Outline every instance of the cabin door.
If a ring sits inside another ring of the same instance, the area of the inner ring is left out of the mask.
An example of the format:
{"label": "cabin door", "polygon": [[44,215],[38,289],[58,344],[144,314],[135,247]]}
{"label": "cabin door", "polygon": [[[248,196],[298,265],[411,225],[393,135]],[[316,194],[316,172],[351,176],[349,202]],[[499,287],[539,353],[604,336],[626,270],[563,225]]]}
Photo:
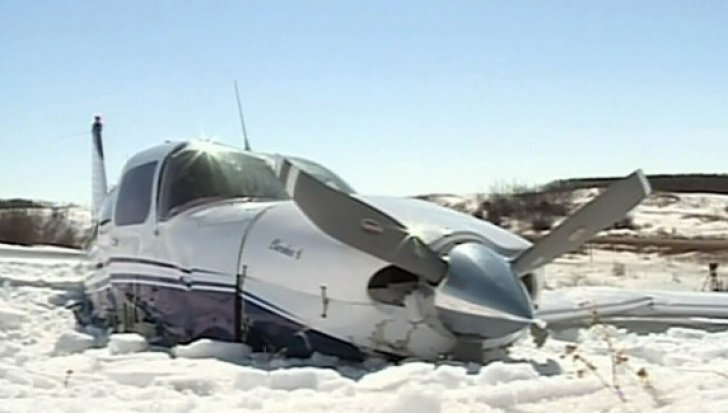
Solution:
{"label": "cabin door", "polygon": [[108,263],[108,268],[112,284],[120,330],[125,331],[133,331],[144,333],[140,329],[146,316],[139,312],[152,297],[155,288],[149,281],[156,271],[154,263],[156,259],[154,227],[155,221],[153,203],[153,193],[158,161],[133,166],[124,173],[118,191],[113,216],[114,225],[110,240],[111,245]]}
{"label": "cabin door", "polygon": [[123,176],[118,192],[114,214],[115,233],[112,239],[113,255],[133,258],[154,259],[156,255],[154,249],[155,244],[154,235],[155,220],[153,216],[153,185],[157,167],[157,161],[143,164],[130,169]]}

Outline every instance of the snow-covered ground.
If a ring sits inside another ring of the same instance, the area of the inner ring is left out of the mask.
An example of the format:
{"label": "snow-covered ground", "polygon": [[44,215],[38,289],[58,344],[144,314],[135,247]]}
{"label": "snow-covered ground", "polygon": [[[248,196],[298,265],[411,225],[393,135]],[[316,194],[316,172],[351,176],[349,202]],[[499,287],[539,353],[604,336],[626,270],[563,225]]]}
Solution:
{"label": "snow-covered ground", "polygon": [[[665,193],[654,193],[634,209],[630,214],[637,229],[634,233],[641,236],[678,236],[690,238],[728,238],[728,195],[693,193],[687,194]],[[582,190],[576,192],[577,199],[583,203],[597,194],[597,190]],[[613,235],[620,231],[611,231]]]}
{"label": "snow-covered ground", "polygon": [[715,255],[708,255],[695,252],[671,255],[664,255],[656,253],[639,253],[591,247],[582,253],[567,254],[557,259],[547,267],[547,287],[551,289],[574,286],[607,286],[637,289],[653,289],[687,291],[698,291],[702,288],[708,274],[708,263],[720,258]]}
{"label": "snow-covered ground", "polygon": [[[484,365],[433,364],[413,361],[394,366],[375,359],[360,365],[352,365],[321,356],[302,361],[273,359],[261,354],[251,354],[245,346],[201,341],[169,351],[148,348],[142,338],[134,335],[114,335],[105,343],[75,330],[72,314],[65,307],[83,273],[75,259],[50,255],[12,254],[7,249],[0,257],[0,412],[225,412],[229,411],[302,412],[545,412],[562,411],[643,412],[728,411],[728,334],[673,328],[664,333],[640,335],[601,325],[554,335],[540,348],[527,338],[516,345],[508,359]],[[592,254],[566,256],[548,267],[550,287],[593,285],[659,288],[688,291],[699,289],[706,270],[696,256],[666,257],[594,250]]]}
{"label": "snow-covered ground", "polygon": [[0,257],[4,257],[12,259],[16,259],[24,257],[35,258],[41,258],[58,259],[62,260],[67,259],[77,259],[82,252],[76,249],[51,246],[23,246],[4,244],[0,244]]}

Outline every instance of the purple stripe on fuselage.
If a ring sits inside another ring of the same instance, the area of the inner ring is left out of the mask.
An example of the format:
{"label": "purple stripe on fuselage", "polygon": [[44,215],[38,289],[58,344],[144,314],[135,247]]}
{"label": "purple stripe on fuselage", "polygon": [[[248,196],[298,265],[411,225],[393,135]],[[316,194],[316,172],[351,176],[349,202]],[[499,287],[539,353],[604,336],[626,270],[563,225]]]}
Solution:
{"label": "purple stripe on fuselage", "polygon": [[127,273],[111,273],[110,278],[111,282],[114,283],[119,280],[136,280],[160,285],[161,286],[167,286],[184,287],[188,289],[194,289],[198,287],[212,287],[234,291],[235,287],[233,284],[208,281],[193,280],[186,276],[172,277],[164,277],[145,274]]}
{"label": "purple stripe on fuselage", "polygon": [[[111,273],[112,280],[121,277],[127,278],[131,276],[153,282],[166,285],[179,284],[193,289],[199,287],[230,288],[234,288],[234,281],[237,276],[203,269],[186,269],[170,263],[147,259],[126,257],[112,257],[105,263],[108,265],[115,262],[120,263],[133,263],[178,270],[185,274],[178,277],[163,277],[151,275],[125,272],[121,273]],[[210,281],[190,280],[185,277],[194,273],[205,274],[225,275],[230,277],[231,283],[223,283]],[[267,300],[247,292],[243,293],[278,311],[293,317],[291,313]],[[96,289],[96,283],[90,284],[91,288]],[[108,282],[107,279],[99,282]]]}
{"label": "purple stripe on fuselage", "polygon": [[164,285],[168,285],[183,286],[187,283],[182,282],[182,277],[170,277],[158,276],[143,274],[130,273],[124,272],[118,273],[111,273],[110,277],[112,284],[115,280],[126,279],[130,279],[142,281],[147,281],[156,283]]}
{"label": "purple stripe on fuselage", "polygon": [[144,258],[130,257],[126,257],[116,256],[108,259],[104,264],[104,266],[108,266],[114,263],[126,263],[143,264],[158,267],[173,269],[186,273],[191,273],[191,270],[176,265],[172,263],[165,262],[148,259]]}
{"label": "purple stripe on fuselage", "polygon": [[[234,340],[236,331],[235,320],[235,296],[232,289],[228,292],[180,289],[179,283],[173,286],[173,279],[163,280],[159,277],[136,275],[137,279],[145,278],[154,285],[140,284],[134,279],[117,278],[110,289],[105,291],[99,290],[91,294],[102,318],[121,311],[111,296],[119,296],[137,309],[137,322],[141,321],[158,326],[167,337],[172,337],[175,343],[185,343],[201,338],[207,338],[230,341]],[[316,352],[338,356],[343,358],[361,360],[364,354],[354,345],[303,325],[289,316],[278,313],[273,305],[253,295],[243,298],[244,329],[243,340],[256,350],[274,351],[293,357],[307,357]],[[137,324],[131,323],[127,331],[132,331]]]}
{"label": "purple stripe on fuselage", "polygon": [[114,263],[127,263],[140,264],[177,270],[186,274],[198,273],[224,275],[230,275],[223,272],[199,268],[185,268],[172,263],[143,258],[129,257],[120,257],[118,256],[109,258],[101,267],[106,267]]}
{"label": "purple stripe on fuselage", "polygon": [[88,278],[85,282],[85,284],[86,288],[91,289],[95,289],[108,287],[108,286],[110,282],[110,277],[107,276],[93,281],[88,281]]}

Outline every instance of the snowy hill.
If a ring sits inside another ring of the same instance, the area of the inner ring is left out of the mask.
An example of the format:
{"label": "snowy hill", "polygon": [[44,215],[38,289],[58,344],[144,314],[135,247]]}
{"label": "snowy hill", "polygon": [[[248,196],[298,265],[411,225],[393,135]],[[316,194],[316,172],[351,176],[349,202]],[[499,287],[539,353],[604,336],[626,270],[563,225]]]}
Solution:
{"label": "snowy hill", "polygon": [[[728,195],[701,193],[674,193],[658,192],[651,195],[630,213],[634,229],[614,229],[603,231],[600,235],[607,236],[668,237],[722,239],[728,239]],[[488,197],[482,194],[459,195],[451,194],[433,194],[418,197],[452,208],[473,214],[484,201],[488,201]],[[600,192],[598,188],[574,190],[569,196],[572,211],[595,197]],[[515,229],[527,235],[533,233],[526,223],[520,222],[513,225]]]}

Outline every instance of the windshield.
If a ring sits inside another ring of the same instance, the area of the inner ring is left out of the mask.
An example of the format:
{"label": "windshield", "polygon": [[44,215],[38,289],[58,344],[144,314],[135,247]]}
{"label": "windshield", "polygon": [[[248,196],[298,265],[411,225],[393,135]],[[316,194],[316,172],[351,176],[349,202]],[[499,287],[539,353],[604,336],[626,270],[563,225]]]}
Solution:
{"label": "windshield", "polygon": [[[290,198],[283,185],[275,175],[274,164],[281,161],[281,156],[254,155],[226,147],[204,142],[196,142],[172,153],[165,162],[160,189],[159,210],[160,219],[164,220],[187,208],[211,201],[235,198],[246,198],[256,200],[285,200]],[[291,162],[317,179],[343,192],[353,193],[352,188],[332,172],[318,164],[301,158],[288,157]]]}
{"label": "windshield", "polygon": [[212,200],[236,198],[246,198],[270,200],[283,200],[289,198],[283,186],[274,174],[273,170],[264,159],[214,145],[205,145],[201,148],[193,145],[170,155],[166,162],[161,188],[160,215],[163,219],[172,215],[187,207]]}
{"label": "windshield", "polygon": [[306,172],[310,174],[318,180],[340,191],[347,193],[354,193],[354,190],[344,181],[332,172],[319,164],[313,162],[305,159],[294,157],[287,157],[293,164]]}

